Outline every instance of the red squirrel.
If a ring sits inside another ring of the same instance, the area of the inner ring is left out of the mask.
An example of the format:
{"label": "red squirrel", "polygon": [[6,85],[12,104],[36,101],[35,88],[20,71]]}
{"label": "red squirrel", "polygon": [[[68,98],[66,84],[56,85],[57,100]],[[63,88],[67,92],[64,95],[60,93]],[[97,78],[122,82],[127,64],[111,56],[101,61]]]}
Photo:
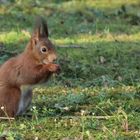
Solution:
{"label": "red squirrel", "polygon": [[58,65],[53,62],[57,59],[57,55],[53,45],[49,39],[48,38],[48,29],[46,21],[41,17],[38,17],[36,27],[25,49],[22,53],[15,57],[11,58],[5,62],[5,63],[0,66],[0,116],[5,116],[14,117],[21,114],[26,111],[26,110],[30,103],[32,99],[32,90],[33,89],[29,88],[25,91],[22,91],[22,86],[27,85],[32,85],[37,84],[44,81],[47,81],[50,76],[54,73],[56,73],[60,71],[60,66]]}

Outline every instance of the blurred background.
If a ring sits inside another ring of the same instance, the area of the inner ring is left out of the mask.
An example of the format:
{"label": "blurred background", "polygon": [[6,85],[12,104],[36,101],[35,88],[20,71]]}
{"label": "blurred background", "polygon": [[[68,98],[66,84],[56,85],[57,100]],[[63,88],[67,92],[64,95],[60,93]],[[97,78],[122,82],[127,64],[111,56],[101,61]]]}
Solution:
{"label": "blurred background", "polygon": [[[68,140],[73,139],[77,140],[84,139],[100,139],[140,139],[140,84],[140,0],[53,0],[0,0],[0,63],[2,63],[9,58],[23,51],[30,38],[35,22],[35,17],[39,15],[43,16],[47,21],[51,40],[55,45],[59,57],[58,62],[62,68],[62,73],[58,76],[53,76],[46,89],[46,85],[35,88],[33,104],[30,110],[26,113],[24,117],[19,119],[15,124],[11,126],[7,133],[8,137],[11,137],[15,139],[31,139],[36,137],[39,139],[59,139]],[[0,123],[0,128],[1,136],[9,124]],[[19,132],[14,133],[13,128]],[[31,113],[33,117],[28,117]],[[101,121],[99,116],[103,116]],[[107,116],[112,116],[106,119]],[[32,130],[32,132],[27,131]]]}

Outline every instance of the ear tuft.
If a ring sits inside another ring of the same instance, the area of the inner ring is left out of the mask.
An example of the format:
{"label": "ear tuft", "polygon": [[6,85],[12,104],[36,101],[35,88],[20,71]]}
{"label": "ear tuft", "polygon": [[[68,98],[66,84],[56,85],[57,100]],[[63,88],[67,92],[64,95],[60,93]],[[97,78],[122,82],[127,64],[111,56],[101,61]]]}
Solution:
{"label": "ear tuft", "polygon": [[47,23],[45,20],[45,19],[42,18],[42,28],[43,32],[42,32],[45,37],[48,37],[49,36]]}
{"label": "ear tuft", "polygon": [[33,37],[38,38],[38,40],[41,38],[47,37],[48,38],[49,33],[48,32],[47,21],[46,23],[45,19],[40,16],[39,16],[36,18],[36,22],[34,30]]}

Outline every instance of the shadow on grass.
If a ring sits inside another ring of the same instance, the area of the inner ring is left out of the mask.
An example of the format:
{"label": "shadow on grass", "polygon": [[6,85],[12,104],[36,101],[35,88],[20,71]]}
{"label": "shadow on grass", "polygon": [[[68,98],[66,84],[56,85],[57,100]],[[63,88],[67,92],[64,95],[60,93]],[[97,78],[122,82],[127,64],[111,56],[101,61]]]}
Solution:
{"label": "shadow on grass", "polygon": [[[92,86],[114,86],[123,84],[128,85],[135,85],[139,83],[140,81],[140,72],[139,74],[140,66],[140,60],[139,62],[140,56],[140,43],[138,42],[112,42],[101,41],[97,42],[92,42],[79,44],[77,45],[85,46],[87,47],[83,49],[81,48],[64,48],[60,46],[61,47],[56,47],[58,54],[58,63],[60,63],[62,70],[61,74],[54,80],[54,84],[58,85],[59,84],[60,84],[72,87],[74,86],[81,85],[89,87]],[[16,51],[17,47],[15,46],[20,46],[20,43],[12,42],[14,43],[7,44],[7,48],[9,48],[13,47],[12,50]],[[1,60],[4,61],[8,59],[11,55],[5,54],[3,59],[1,55]],[[22,46],[20,51],[22,51],[26,45],[25,41],[24,44],[22,42]],[[5,57],[5,55],[7,55],[7,57]],[[18,50],[19,52],[19,47]]]}

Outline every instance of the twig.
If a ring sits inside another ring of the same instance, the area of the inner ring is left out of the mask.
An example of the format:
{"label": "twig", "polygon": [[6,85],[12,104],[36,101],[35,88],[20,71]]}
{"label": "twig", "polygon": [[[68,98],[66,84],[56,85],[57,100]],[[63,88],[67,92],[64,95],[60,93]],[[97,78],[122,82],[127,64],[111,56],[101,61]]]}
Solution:
{"label": "twig", "polygon": [[58,46],[56,47],[63,48],[80,48],[85,49],[85,47],[83,47],[76,45],[61,45],[63,46]]}
{"label": "twig", "polygon": [[85,118],[89,118],[100,119],[106,119],[115,118],[117,116],[85,116]]}
{"label": "twig", "polygon": [[[68,119],[72,119],[70,118],[75,119],[83,117],[89,119],[87,118],[100,119],[106,119],[115,118],[117,116],[92,116],[88,115],[90,116],[60,116],[48,117],[49,118],[57,118]],[[123,115],[118,115],[121,116]]]}
{"label": "twig", "polygon": [[17,55],[18,53],[14,51],[11,52],[6,50],[0,50],[0,53],[6,53],[12,55]]}
{"label": "twig", "polygon": [[6,50],[0,50],[0,54],[8,54],[14,56],[18,54],[18,53],[14,51],[15,52],[11,52]]}
{"label": "twig", "polygon": [[15,118],[11,117],[0,117],[0,120],[10,120],[8,119],[12,120],[15,120]]}

